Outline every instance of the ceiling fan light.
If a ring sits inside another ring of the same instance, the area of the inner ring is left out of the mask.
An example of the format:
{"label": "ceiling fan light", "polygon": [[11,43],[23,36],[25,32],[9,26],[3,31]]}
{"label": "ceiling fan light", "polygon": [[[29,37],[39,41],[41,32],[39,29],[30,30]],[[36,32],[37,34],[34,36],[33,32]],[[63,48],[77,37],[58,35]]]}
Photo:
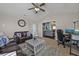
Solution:
{"label": "ceiling fan light", "polygon": [[41,10],[39,8],[35,8],[36,12],[37,11]]}

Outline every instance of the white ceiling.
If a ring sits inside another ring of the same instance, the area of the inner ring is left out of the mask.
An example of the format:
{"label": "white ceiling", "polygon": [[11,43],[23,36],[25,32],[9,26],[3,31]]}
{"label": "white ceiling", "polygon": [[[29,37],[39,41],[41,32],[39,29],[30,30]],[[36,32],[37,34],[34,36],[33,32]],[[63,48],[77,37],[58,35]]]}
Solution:
{"label": "white ceiling", "polygon": [[[34,10],[29,10],[27,9],[32,7],[32,4],[30,3],[8,3],[10,4],[6,3],[0,3],[0,16],[15,16],[19,18],[19,17],[23,17],[30,19],[34,21],[39,20],[41,20],[47,17],[47,18],[54,15],[61,14],[66,14],[79,13],[79,4],[77,3],[69,3],[71,4],[65,3],[46,3],[46,5],[41,7],[47,11],[45,12],[40,11],[38,14],[35,14]],[[24,15],[25,15],[26,16],[24,16]]]}

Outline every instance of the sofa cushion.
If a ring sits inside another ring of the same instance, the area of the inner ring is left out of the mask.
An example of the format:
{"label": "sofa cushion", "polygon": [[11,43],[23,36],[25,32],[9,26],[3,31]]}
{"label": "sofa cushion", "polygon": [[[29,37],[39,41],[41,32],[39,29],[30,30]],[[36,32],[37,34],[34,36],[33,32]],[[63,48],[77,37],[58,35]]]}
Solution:
{"label": "sofa cushion", "polygon": [[29,32],[27,32],[27,37],[30,37],[31,33]]}
{"label": "sofa cushion", "polygon": [[27,32],[22,32],[22,36],[25,37],[27,37]]}
{"label": "sofa cushion", "polygon": [[0,38],[0,47],[4,46],[4,43],[1,36]]}
{"label": "sofa cushion", "polygon": [[8,40],[7,36],[0,36],[0,47],[1,47],[9,43],[9,38]]}
{"label": "sofa cushion", "polygon": [[21,33],[19,33],[15,34],[19,37],[22,37]]}

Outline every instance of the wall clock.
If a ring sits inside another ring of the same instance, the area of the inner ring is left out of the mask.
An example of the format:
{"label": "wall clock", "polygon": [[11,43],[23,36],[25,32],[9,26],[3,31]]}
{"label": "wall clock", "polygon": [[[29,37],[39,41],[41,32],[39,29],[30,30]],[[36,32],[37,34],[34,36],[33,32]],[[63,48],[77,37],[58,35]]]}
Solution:
{"label": "wall clock", "polygon": [[21,18],[18,22],[18,24],[21,28],[22,27],[26,26],[26,22],[22,19]]}

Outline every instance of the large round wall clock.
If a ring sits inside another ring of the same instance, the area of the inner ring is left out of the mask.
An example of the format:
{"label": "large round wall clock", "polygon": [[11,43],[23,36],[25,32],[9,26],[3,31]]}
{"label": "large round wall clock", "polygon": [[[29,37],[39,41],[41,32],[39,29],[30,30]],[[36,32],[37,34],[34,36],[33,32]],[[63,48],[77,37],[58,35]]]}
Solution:
{"label": "large round wall clock", "polygon": [[21,18],[18,22],[18,24],[21,28],[22,27],[26,26],[26,22],[22,19]]}

